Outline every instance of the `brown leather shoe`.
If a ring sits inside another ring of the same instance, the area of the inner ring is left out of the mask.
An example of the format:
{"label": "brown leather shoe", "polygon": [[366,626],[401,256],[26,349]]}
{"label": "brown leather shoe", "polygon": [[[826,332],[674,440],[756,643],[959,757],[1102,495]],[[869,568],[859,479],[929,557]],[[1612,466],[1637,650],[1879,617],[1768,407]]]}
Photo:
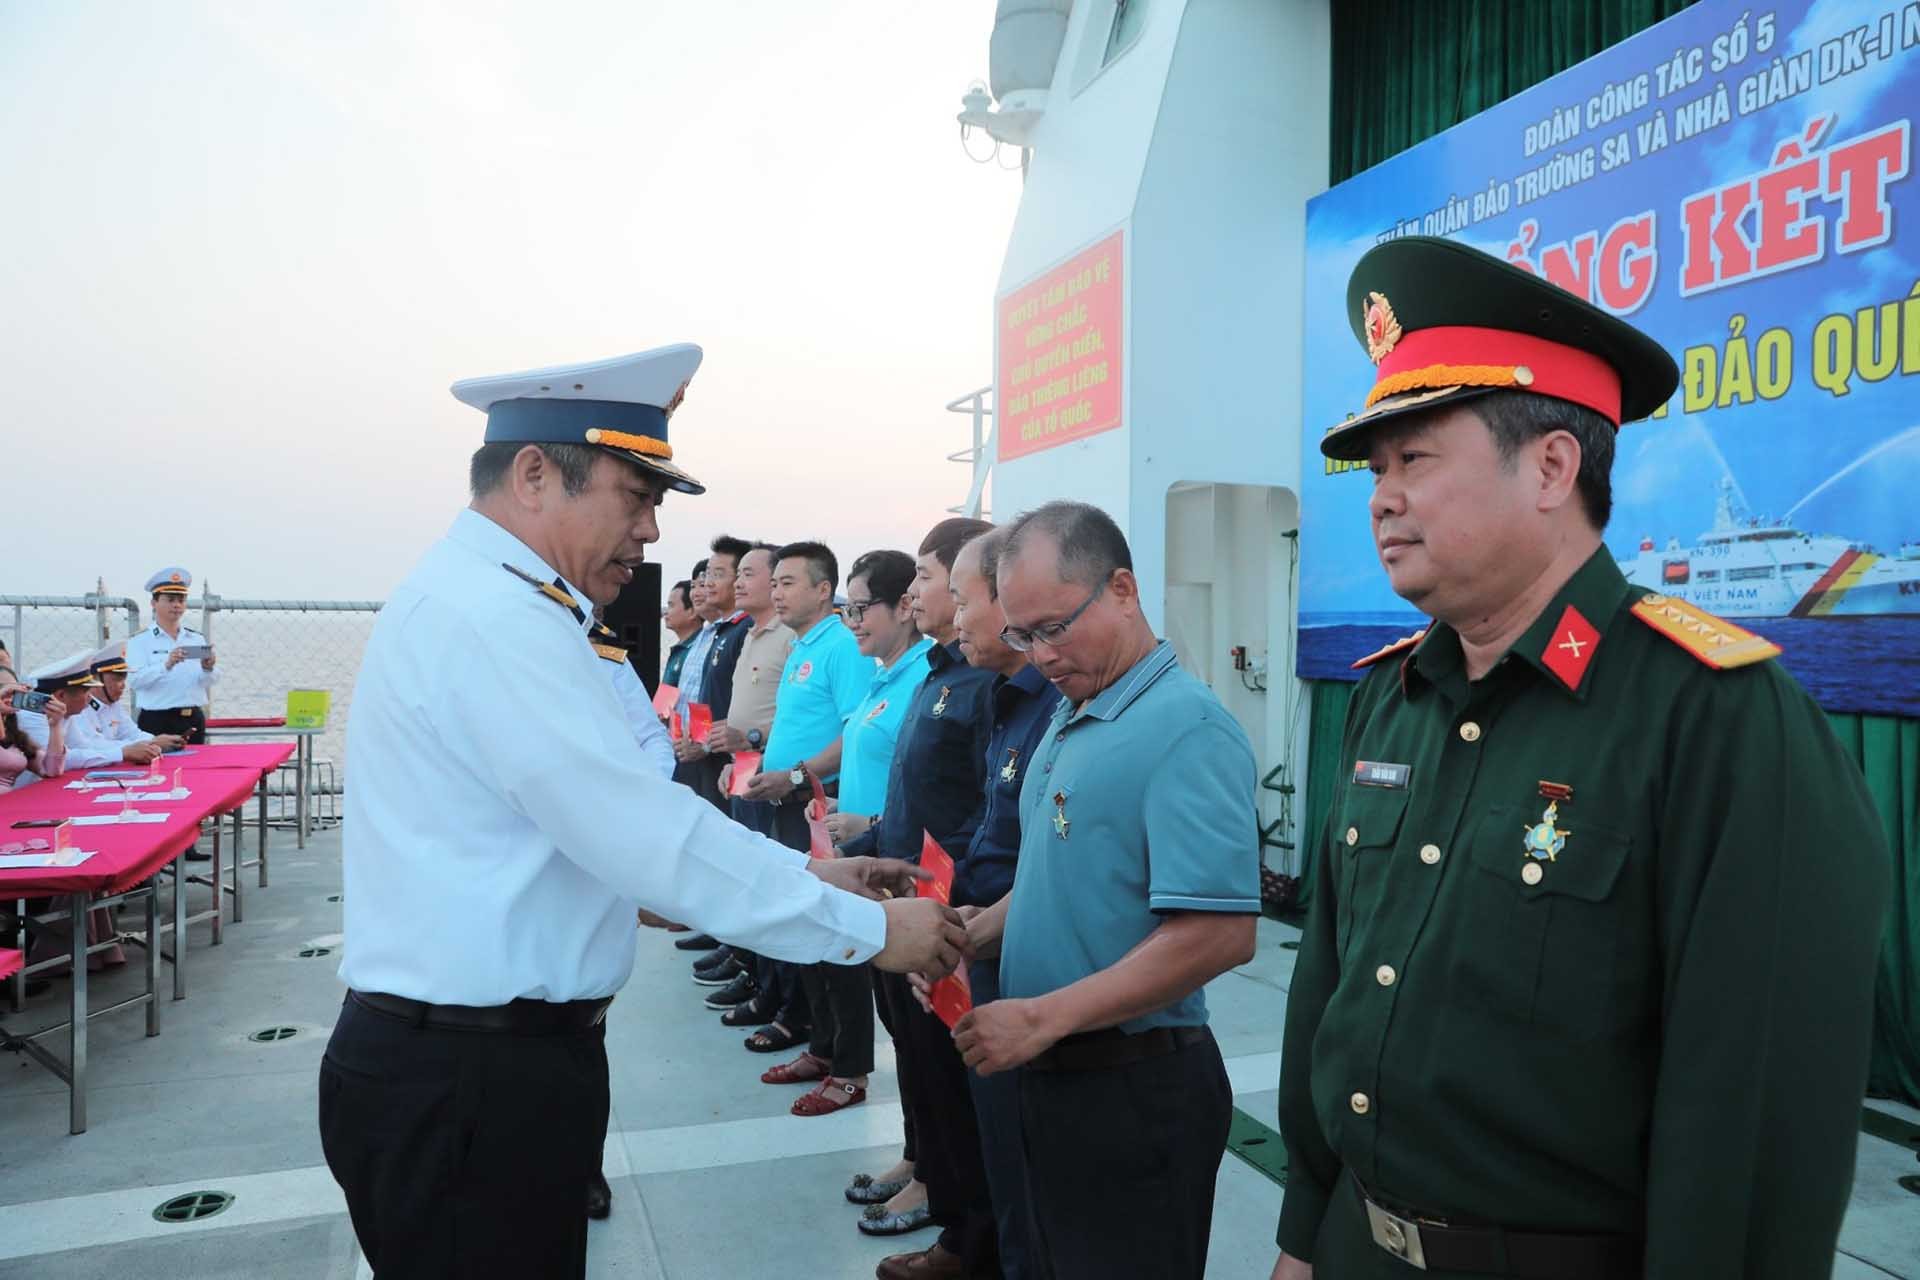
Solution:
{"label": "brown leather shoe", "polygon": [[882,1260],[876,1271],[877,1280],[959,1280],[965,1273],[961,1258],[936,1244],[927,1250],[888,1257]]}

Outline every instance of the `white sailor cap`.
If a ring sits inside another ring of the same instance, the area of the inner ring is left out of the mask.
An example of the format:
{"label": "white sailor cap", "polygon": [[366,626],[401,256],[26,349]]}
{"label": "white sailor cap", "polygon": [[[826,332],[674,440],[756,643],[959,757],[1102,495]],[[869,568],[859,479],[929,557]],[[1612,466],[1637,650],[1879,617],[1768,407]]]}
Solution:
{"label": "white sailor cap", "polygon": [[68,688],[97,686],[102,682],[91,672],[91,663],[95,652],[91,650],[82,650],[29,672],[27,677],[39,692],[52,693]]}
{"label": "white sailor cap", "polygon": [[89,659],[89,669],[95,676],[110,673],[125,674],[130,671],[125,658],[125,641],[111,641],[93,652]]}
{"label": "white sailor cap", "polygon": [[174,566],[161,569],[150,577],[144,587],[150,594],[177,594],[183,596],[187,595],[192,581],[192,575],[184,568]]}
{"label": "white sailor cap", "polygon": [[459,381],[450,388],[457,399],[488,414],[485,442],[584,444],[601,446],[665,478],[673,489],[690,494],[702,494],[705,487],[674,462],[667,426],[702,358],[702,349],[693,344],[678,344],[605,360]]}

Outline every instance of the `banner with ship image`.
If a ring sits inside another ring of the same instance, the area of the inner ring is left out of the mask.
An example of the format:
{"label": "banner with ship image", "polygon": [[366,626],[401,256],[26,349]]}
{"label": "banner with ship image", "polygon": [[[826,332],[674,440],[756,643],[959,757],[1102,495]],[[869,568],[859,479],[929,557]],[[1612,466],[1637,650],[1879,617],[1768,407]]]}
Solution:
{"label": "banner with ship image", "polygon": [[1915,174],[1914,125],[1920,110],[1920,0],[1794,0],[1765,7],[1708,0],[1334,188],[1308,205],[1299,675],[1353,680],[1350,662],[1425,623],[1389,590],[1370,537],[1366,464],[1329,463],[1316,449],[1319,433],[1358,409],[1374,373],[1343,312],[1347,277],[1366,248],[1398,234],[1446,235],[1526,267],[1643,328],[1666,345],[1682,368],[1681,388],[1657,416],[1622,428],[1614,471],[1615,508],[1605,541],[1629,579],[1740,622],[1784,647],[1783,662],[1828,710],[1920,716],[1920,174]]}

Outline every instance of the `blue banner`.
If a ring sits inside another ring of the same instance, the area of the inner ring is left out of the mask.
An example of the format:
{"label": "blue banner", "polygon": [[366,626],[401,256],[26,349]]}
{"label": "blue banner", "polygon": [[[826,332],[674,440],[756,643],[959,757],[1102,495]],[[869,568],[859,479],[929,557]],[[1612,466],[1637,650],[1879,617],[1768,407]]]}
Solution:
{"label": "blue banner", "polygon": [[1360,408],[1375,373],[1344,312],[1348,275],[1366,249],[1398,234],[1446,235],[1520,265],[1621,316],[1664,343],[1682,369],[1681,389],[1655,417],[1621,429],[1614,472],[1615,509],[1605,542],[1630,580],[1700,606],[1781,644],[1786,665],[1827,709],[1920,716],[1920,228],[1920,181],[1914,174],[1912,117],[1920,106],[1920,0],[1804,0],[1765,8],[1708,0],[1334,188],[1308,205],[1299,675],[1352,680],[1351,663],[1426,621],[1391,593],[1371,542],[1366,464],[1330,463],[1317,452],[1319,434]]}

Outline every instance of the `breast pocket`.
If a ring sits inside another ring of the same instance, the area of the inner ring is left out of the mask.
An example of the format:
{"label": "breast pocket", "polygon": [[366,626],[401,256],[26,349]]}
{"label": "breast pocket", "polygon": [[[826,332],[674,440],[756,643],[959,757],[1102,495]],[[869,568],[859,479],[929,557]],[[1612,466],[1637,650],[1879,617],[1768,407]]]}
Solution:
{"label": "breast pocket", "polygon": [[1343,960],[1355,930],[1370,919],[1386,880],[1388,863],[1396,845],[1410,794],[1406,788],[1378,788],[1349,785],[1337,808],[1333,830],[1339,908],[1336,914],[1336,945]]}
{"label": "breast pocket", "polygon": [[1587,822],[1568,821],[1563,846],[1551,860],[1532,856],[1523,842],[1540,815],[1517,806],[1493,808],[1476,830],[1471,853],[1475,872],[1467,916],[1471,932],[1461,945],[1464,994],[1506,1018],[1550,1028],[1577,1039],[1600,1038],[1613,1031],[1634,1012],[1624,969],[1643,931],[1633,892],[1623,879],[1632,849],[1630,837]]}

